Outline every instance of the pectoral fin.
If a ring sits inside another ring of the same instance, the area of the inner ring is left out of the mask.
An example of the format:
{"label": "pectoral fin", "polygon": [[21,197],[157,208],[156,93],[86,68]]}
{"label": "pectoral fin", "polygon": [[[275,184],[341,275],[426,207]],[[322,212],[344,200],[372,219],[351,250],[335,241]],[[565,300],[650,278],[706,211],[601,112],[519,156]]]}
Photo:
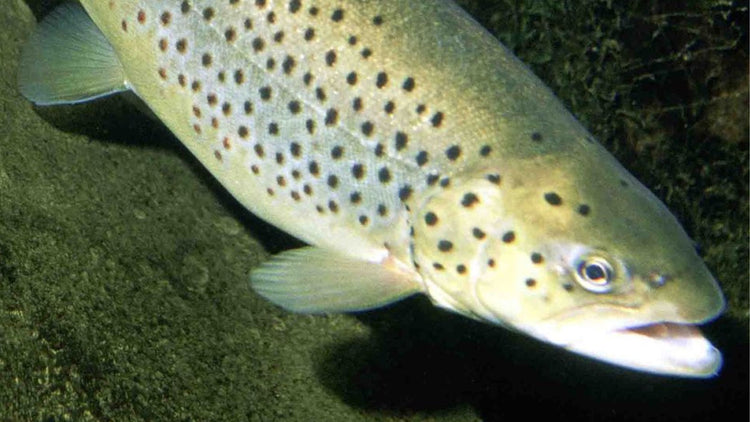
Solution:
{"label": "pectoral fin", "polygon": [[82,102],[127,89],[123,69],[113,47],[79,4],[64,4],[53,11],[40,23],[24,48],[20,61],[18,81],[21,93],[35,104],[45,105]]}
{"label": "pectoral fin", "polygon": [[316,247],[306,247],[281,253],[252,272],[250,276],[254,290],[272,302],[293,312],[308,313],[318,313],[360,311],[380,307],[420,291],[420,285],[405,273],[388,264],[373,263],[352,258]]}

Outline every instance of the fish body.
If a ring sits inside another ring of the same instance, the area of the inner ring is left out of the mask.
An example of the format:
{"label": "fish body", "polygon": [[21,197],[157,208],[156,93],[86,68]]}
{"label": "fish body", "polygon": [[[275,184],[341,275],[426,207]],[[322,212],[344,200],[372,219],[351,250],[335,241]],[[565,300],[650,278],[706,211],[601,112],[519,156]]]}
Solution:
{"label": "fish body", "polygon": [[552,92],[503,46],[451,1],[177,0],[81,0],[82,6],[62,6],[43,22],[25,50],[19,80],[22,93],[38,104],[77,102],[128,89],[136,93],[237,200],[255,214],[312,245],[274,257],[250,275],[258,293],[288,309],[300,312],[354,311],[378,307],[415,293],[425,293],[437,305],[473,318],[509,327],[575,352],[631,368],[666,374],[703,377],[717,373],[722,356],[692,326],[716,317],[724,307],[723,295],[680,225],[660,201],[623,168],[563,107]]}

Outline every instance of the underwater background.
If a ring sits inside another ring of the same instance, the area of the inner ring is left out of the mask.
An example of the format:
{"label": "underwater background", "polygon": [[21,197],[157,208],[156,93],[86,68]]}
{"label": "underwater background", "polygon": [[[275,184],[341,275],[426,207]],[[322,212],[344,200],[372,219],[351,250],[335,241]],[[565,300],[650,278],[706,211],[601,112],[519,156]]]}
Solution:
{"label": "underwater background", "polygon": [[642,374],[579,357],[518,334],[443,312],[420,297],[384,309],[355,315],[310,316],[289,314],[252,293],[247,282],[250,269],[274,253],[301,245],[298,241],[250,215],[229,196],[165,128],[119,97],[75,106],[35,108],[16,91],[18,52],[38,20],[61,2],[53,0],[3,0],[0,9],[0,421],[32,420],[382,421],[492,421],[543,418],[620,421],[748,421],[748,3],[736,1],[492,0],[458,1],[483,25],[515,51],[609,150],[668,205],[701,247],[701,253],[722,286],[729,304],[726,314],[702,329],[725,356],[724,369],[714,380],[691,380]]}

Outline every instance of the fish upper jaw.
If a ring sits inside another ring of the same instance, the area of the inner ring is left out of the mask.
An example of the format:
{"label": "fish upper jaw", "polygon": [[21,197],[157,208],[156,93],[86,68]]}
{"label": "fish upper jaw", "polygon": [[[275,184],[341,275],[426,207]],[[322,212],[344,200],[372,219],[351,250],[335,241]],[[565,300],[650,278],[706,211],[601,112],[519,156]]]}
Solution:
{"label": "fish upper jaw", "polygon": [[603,332],[581,338],[562,347],[570,351],[621,366],[657,374],[688,377],[705,378],[717,375],[722,365],[722,354],[701,333],[695,326],[686,324],[664,323]]}
{"label": "fish upper jaw", "polygon": [[588,324],[576,314],[583,314],[580,310],[543,321],[518,328],[536,338],[559,346],[572,352],[627,368],[657,374],[682,377],[705,378],[717,375],[722,365],[722,354],[702,334],[695,324],[706,321],[684,321],[667,319],[644,322],[642,318],[638,318],[639,310],[626,308],[608,309],[600,305],[588,307],[587,319],[592,321],[599,313],[602,319]]}

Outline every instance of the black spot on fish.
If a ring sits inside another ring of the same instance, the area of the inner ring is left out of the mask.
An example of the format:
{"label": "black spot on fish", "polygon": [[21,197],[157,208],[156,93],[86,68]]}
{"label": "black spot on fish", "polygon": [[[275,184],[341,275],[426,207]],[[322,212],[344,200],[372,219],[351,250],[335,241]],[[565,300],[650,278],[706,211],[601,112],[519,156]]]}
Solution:
{"label": "black spot on fish", "polygon": [[584,216],[588,216],[589,215],[591,210],[589,205],[585,204],[580,204],[578,207],[577,211],[580,215]]}
{"label": "black spot on fish", "polygon": [[364,167],[361,163],[357,163],[352,166],[351,171],[352,174],[357,180],[361,180],[364,176]]}
{"label": "black spot on fish", "polygon": [[372,122],[368,121],[365,121],[361,126],[361,131],[365,136],[370,137],[372,134],[374,130],[374,126]]}
{"label": "black spot on fish", "polygon": [[327,181],[328,186],[333,189],[335,189],[338,187],[339,181],[337,176],[335,175],[329,175]]}
{"label": "black spot on fish", "polygon": [[391,175],[390,172],[387,167],[382,167],[378,172],[378,178],[381,183],[385,184],[389,183],[391,179]]}
{"label": "black spot on fish", "polygon": [[438,112],[433,115],[431,119],[431,123],[433,127],[437,128],[441,126],[444,118],[444,116],[443,112]]}
{"label": "black spot on fish", "polygon": [[425,223],[429,226],[433,226],[437,224],[439,220],[436,214],[435,213],[430,211],[426,213],[424,217]]}
{"label": "black spot on fish", "polygon": [[260,87],[259,92],[260,96],[263,101],[268,101],[270,100],[272,95],[272,91],[270,87],[266,86],[261,88]]}
{"label": "black spot on fish", "polygon": [[476,239],[481,240],[485,238],[486,237],[486,233],[479,228],[475,227],[472,230],[472,234]]}
{"label": "black spot on fish", "polygon": [[408,140],[408,136],[404,133],[400,131],[396,133],[395,138],[395,149],[399,151],[405,148],[407,144]]}
{"label": "black spot on fish", "polygon": [[446,149],[445,153],[448,159],[452,161],[454,161],[458,159],[461,154],[461,149],[458,145],[454,145]]}
{"label": "black spot on fish", "polygon": [[490,174],[486,175],[487,180],[492,183],[498,185],[500,184],[501,178],[499,174]]}
{"label": "black spot on fish", "polygon": [[355,97],[352,101],[352,109],[356,112],[358,112],[362,110],[363,106],[363,102],[361,97]]}
{"label": "black spot on fish", "polygon": [[259,37],[255,37],[257,38],[254,38],[251,44],[251,45],[253,49],[256,53],[263,51],[264,47],[265,47],[265,43],[263,39]]}
{"label": "black spot on fish", "polygon": [[388,212],[388,208],[383,204],[382,203],[378,205],[377,209],[377,213],[382,217],[383,217],[387,216]]}
{"label": "black spot on fish", "polygon": [[288,74],[292,73],[293,70],[296,64],[295,60],[291,57],[287,55],[282,64],[283,73]]}
{"label": "black spot on fish", "polygon": [[293,141],[290,145],[290,153],[291,153],[293,157],[298,158],[301,156],[301,147],[298,143],[294,142]]}
{"label": "black spot on fish", "polygon": [[170,12],[164,11],[160,16],[160,20],[163,26],[168,26],[171,21],[172,16]]}
{"label": "black spot on fish", "polygon": [[348,73],[346,77],[346,80],[348,84],[353,86],[356,85],[358,79],[357,74],[357,73],[353,71],[349,73]]}
{"label": "black spot on fish", "polygon": [[325,59],[326,63],[329,67],[334,65],[336,63],[337,57],[337,56],[335,52],[336,51],[330,50],[325,54]]}
{"label": "black spot on fish", "polygon": [[288,107],[289,111],[293,114],[297,114],[300,113],[301,109],[300,103],[298,101],[294,100],[295,101],[291,101],[288,103]]}
{"label": "black spot on fish", "polygon": [[331,16],[331,20],[335,22],[339,22],[343,20],[344,16],[344,11],[340,8],[335,10],[334,11]]}
{"label": "black spot on fish", "polygon": [[537,132],[533,132],[531,135],[531,139],[536,142],[541,142],[543,139],[543,137],[541,133]]}
{"label": "black spot on fish", "polygon": [[440,240],[437,245],[438,249],[442,252],[450,252],[453,248],[453,243],[447,240]]}
{"label": "black spot on fish", "polygon": [[376,77],[376,86],[379,88],[384,88],[388,81],[388,77],[387,73],[383,72],[379,72]]}
{"label": "black spot on fish", "polygon": [[515,241],[515,234],[513,231],[509,231],[505,233],[504,233],[502,237],[502,241],[505,243],[511,243]]}
{"label": "black spot on fish", "polygon": [[327,126],[331,126],[335,125],[338,121],[338,111],[332,108],[327,110],[325,118],[325,121],[324,121]]}
{"label": "black spot on fish", "polygon": [[225,39],[227,42],[231,43],[235,41],[237,37],[236,31],[235,29],[230,27],[226,29],[224,33]]}
{"label": "black spot on fish", "polygon": [[312,28],[307,28],[304,33],[303,37],[305,41],[310,41],[314,39],[315,35],[315,30]]}
{"label": "black spot on fish", "polygon": [[265,155],[264,149],[262,145],[260,144],[255,144],[254,147],[253,147],[256,154],[259,158],[263,158]]}
{"label": "black spot on fish", "polygon": [[425,165],[428,161],[428,155],[427,151],[422,150],[416,155],[415,160],[416,158],[416,163],[421,167]]}
{"label": "black spot on fish", "polygon": [[553,192],[548,192],[544,194],[544,197],[545,201],[554,206],[558,206],[562,204],[562,199],[557,193]]}
{"label": "black spot on fish", "polygon": [[289,12],[293,14],[298,12],[300,10],[301,6],[301,1],[299,0],[291,0],[289,3],[288,8]]}
{"label": "black spot on fish", "polygon": [[187,49],[187,40],[183,38],[181,38],[176,42],[175,47],[178,52],[182,54],[186,53]]}
{"label": "black spot on fish", "polygon": [[410,185],[403,185],[399,190],[399,191],[398,195],[400,200],[404,201],[408,200],[411,195],[413,191]]}
{"label": "black spot on fish", "polygon": [[470,192],[465,194],[464,195],[461,201],[461,205],[468,208],[472,207],[474,205],[479,202],[479,199],[476,194]]}
{"label": "black spot on fish", "polygon": [[410,77],[407,77],[404,81],[402,85],[402,89],[408,92],[410,92],[414,90],[415,86],[415,82],[414,78]]}
{"label": "black spot on fish", "polygon": [[319,174],[319,166],[317,162],[315,161],[311,161],[308,166],[308,171],[309,169],[310,174],[317,177]]}
{"label": "black spot on fish", "polygon": [[539,253],[535,252],[533,253],[532,253],[530,257],[532,262],[535,264],[539,264],[543,262],[543,256]]}
{"label": "black spot on fish", "polygon": [[236,84],[241,85],[244,81],[244,73],[241,69],[237,69],[234,74],[234,79]]}

